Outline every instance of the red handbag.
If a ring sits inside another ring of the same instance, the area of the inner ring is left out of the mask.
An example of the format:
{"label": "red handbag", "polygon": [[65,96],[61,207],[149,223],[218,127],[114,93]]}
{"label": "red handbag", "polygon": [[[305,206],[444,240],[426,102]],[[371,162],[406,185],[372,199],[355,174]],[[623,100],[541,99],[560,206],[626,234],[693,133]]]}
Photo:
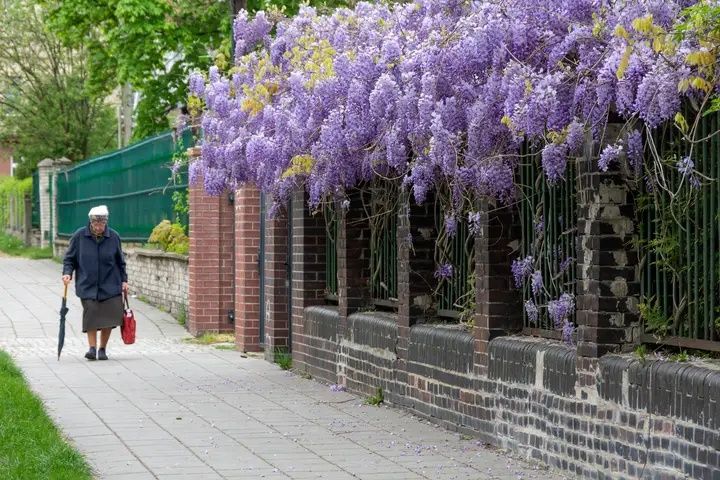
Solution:
{"label": "red handbag", "polygon": [[127,295],[124,294],[125,306],[121,328],[121,333],[122,339],[125,344],[132,344],[135,342],[136,326],[136,322],[133,311],[130,309]]}

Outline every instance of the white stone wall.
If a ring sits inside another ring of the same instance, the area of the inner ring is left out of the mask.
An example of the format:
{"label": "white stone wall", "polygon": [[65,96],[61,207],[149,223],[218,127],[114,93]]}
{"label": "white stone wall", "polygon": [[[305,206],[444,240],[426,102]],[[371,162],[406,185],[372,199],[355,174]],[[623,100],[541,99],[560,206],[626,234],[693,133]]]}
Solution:
{"label": "white stone wall", "polygon": [[[168,311],[177,318],[182,311],[187,318],[188,306],[188,256],[137,247],[123,244],[123,248],[126,256],[126,265],[131,294],[142,297],[151,303]],[[64,239],[57,239],[54,245],[56,257],[62,259],[67,248],[68,241]],[[58,266],[58,277],[61,273],[62,267]]]}

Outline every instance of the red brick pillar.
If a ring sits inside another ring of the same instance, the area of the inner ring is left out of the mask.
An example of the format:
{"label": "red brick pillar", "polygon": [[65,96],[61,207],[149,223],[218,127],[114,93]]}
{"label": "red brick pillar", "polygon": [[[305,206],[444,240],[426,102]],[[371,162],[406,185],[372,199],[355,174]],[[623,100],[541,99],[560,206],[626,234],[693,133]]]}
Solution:
{"label": "red brick pillar", "polygon": [[324,217],[320,215],[311,216],[306,205],[306,199],[304,190],[299,190],[294,193],[291,201],[292,221],[292,319],[293,345],[292,352],[294,365],[299,368],[303,366],[310,367],[305,357],[310,357],[310,341],[304,336],[304,311],[306,307],[325,304],[326,273],[325,256],[325,240],[327,236]]}
{"label": "red brick pillar", "polygon": [[[489,363],[488,347],[490,341],[494,338],[521,330],[522,326],[522,305],[520,293],[513,285],[511,269],[512,260],[517,254],[512,248],[512,241],[519,237],[517,218],[512,215],[511,206],[496,210],[485,202],[481,207],[481,231],[476,240],[475,246],[476,262],[476,309],[474,335],[475,339],[475,369],[478,374],[487,375]],[[491,215],[487,213],[489,209],[495,210]]]}
{"label": "red brick pillar", "polygon": [[259,316],[260,312],[259,259],[260,235],[260,192],[255,186],[246,186],[237,190],[235,194],[235,321],[236,346],[243,351],[261,351],[261,346]]}
{"label": "red brick pillar", "polygon": [[233,308],[232,275],[232,246],[234,241],[232,227],[232,207],[228,195],[210,196],[205,193],[201,181],[189,187],[189,230],[190,236],[189,259],[189,304],[188,327],[191,334],[196,335],[205,332],[232,332],[232,325],[229,321],[228,312]]}
{"label": "red brick pillar", "polygon": [[279,212],[274,219],[266,216],[271,206],[271,201],[265,196],[265,253],[264,257],[265,285],[265,357],[272,362],[274,352],[278,350],[286,351],[290,346],[289,341],[288,280],[288,218],[285,211]]}

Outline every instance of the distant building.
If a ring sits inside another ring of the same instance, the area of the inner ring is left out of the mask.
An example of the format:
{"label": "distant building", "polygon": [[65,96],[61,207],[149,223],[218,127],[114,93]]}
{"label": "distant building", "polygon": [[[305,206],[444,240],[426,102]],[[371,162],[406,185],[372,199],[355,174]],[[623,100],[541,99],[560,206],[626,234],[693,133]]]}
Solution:
{"label": "distant building", "polygon": [[12,147],[4,145],[0,145],[0,177],[12,175],[13,153]]}

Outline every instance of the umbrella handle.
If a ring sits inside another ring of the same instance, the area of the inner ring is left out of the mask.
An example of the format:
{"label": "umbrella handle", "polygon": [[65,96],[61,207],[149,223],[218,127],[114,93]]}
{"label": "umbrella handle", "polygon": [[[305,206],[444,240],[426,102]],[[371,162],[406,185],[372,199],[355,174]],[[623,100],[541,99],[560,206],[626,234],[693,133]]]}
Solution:
{"label": "umbrella handle", "polygon": [[67,298],[67,294],[68,286],[66,283],[64,287],[64,291],[63,298],[65,299]]}

